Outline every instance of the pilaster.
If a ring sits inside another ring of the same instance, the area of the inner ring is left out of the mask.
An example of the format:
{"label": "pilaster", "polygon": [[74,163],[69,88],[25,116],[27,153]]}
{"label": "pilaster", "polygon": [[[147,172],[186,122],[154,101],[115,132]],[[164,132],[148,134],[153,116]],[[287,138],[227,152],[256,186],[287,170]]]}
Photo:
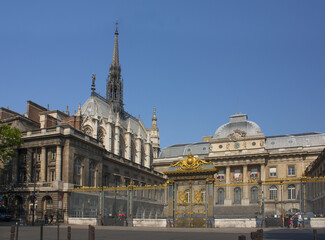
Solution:
{"label": "pilaster", "polygon": [[58,145],[56,151],[56,179],[57,181],[61,181],[62,179],[62,146]]}
{"label": "pilaster", "polygon": [[241,200],[241,204],[244,205],[249,205],[248,190],[248,184],[247,186],[248,180],[248,169],[247,165],[243,165],[243,184],[244,182],[243,189],[243,199]]}
{"label": "pilaster", "polygon": [[231,187],[228,185],[232,182],[231,181],[230,166],[227,166],[226,169],[226,185],[227,183],[226,190],[226,199],[224,200],[224,204],[225,206],[229,206],[232,205],[231,196]]}
{"label": "pilaster", "polygon": [[266,172],[265,171],[265,165],[263,164],[260,165],[261,177],[261,181],[265,181]]}
{"label": "pilaster", "polygon": [[41,148],[40,163],[40,180],[42,181],[46,181],[46,148],[44,147]]}

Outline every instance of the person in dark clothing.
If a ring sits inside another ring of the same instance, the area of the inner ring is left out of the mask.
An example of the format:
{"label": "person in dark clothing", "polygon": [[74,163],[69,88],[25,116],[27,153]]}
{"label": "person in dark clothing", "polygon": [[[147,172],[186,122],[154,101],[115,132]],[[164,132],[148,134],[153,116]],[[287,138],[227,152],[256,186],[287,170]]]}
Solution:
{"label": "person in dark clothing", "polygon": [[48,224],[48,217],[47,213],[45,213],[44,220],[45,220],[45,224]]}
{"label": "person in dark clothing", "polygon": [[54,223],[53,222],[53,214],[50,214],[49,219],[50,217],[50,224]]}

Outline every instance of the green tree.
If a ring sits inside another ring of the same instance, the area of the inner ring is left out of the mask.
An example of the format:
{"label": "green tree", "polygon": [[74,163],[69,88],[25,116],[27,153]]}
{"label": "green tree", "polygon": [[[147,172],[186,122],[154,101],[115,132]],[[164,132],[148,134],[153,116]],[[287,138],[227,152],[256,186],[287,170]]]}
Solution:
{"label": "green tree", "polygon": [[14,148],[19,146],[23,143],[22,138],[21,140],[22,135],[19,129],[15,128],[11,128],[10,126],[3,124],[5,125],[0,125],[0,165],[8,163],[15,154]]}

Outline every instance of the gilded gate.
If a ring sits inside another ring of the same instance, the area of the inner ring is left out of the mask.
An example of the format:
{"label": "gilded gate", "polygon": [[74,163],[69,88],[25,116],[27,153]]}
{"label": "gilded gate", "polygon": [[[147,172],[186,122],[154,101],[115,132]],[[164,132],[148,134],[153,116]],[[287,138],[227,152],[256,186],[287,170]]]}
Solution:
{"label": "gilded gate", "polygon": [[216,170],[212,163],[196,158],[190,153],[188,157],[183,160],[171,165],[165,174],[169,177],[168,186],[168,219],[170,223],[176,227],[211,227],[213,222],[213,190],[214,180],[213,176]]}

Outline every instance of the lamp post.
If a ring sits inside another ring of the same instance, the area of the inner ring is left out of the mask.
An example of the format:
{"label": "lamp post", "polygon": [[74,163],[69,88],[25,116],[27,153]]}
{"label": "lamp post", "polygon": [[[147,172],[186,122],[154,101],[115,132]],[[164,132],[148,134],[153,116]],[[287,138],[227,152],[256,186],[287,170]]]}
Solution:
{"label": "lamp post", "polygon": [[275,207],[274,212],[274,216],[277,216],[277,211],[276,207],[278,200],[278,198],[274,198]]}
{"label": "lamp post", "polygon": [[284,219],[285,221],[284,215],[283,200],[283,180],[280,180],[281,186],[281,208],[282,222],[282,227],[284,227]]}

